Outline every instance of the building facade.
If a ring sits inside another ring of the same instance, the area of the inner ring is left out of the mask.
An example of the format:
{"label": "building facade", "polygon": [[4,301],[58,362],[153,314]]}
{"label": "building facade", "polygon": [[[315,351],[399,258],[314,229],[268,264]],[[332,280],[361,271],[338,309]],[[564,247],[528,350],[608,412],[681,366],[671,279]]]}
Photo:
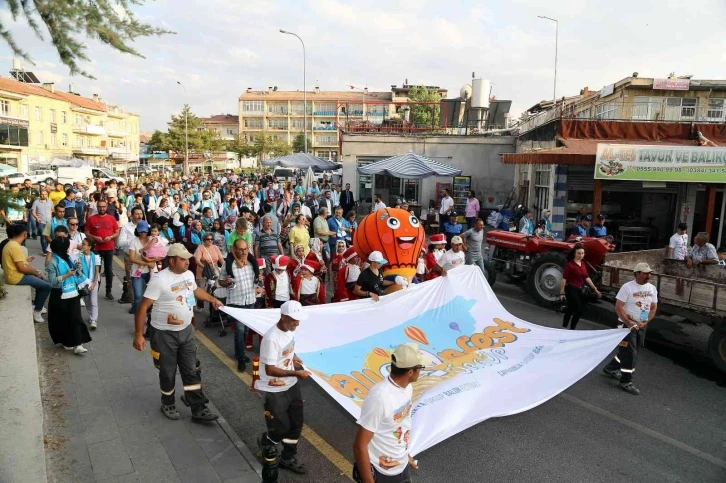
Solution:
{"label": "building facade", "polygon": [[726,241],[726,226],[723,222],[726,203],[723,184],[708,182],[708,177],[688,182],[658,180],[658,174],[642,181],[595,178],[598,144],[651,145],[664,148],[687,147],[726,146],[726,81],[679,78],[658,79],[631,76],[594,92],[585,87],[579,95],[562,99],[554,106],[551,100],[529,108],[527,118],[520,122],[516,154],[504,154],[502,162],[516,165],[515,186],[519,191],[520,200],[537,213],[545,208],[552,209],[553,230],[560,239],[566,236],[574,225],[576,215],[583,205],[593,215],[605,214],[609,231],[614,236],[619,250],[663,247],[679,222],[689,223],[689,233],[708,232],[714,245]]}
{"label": "building facade", "polygon": [[96,95],[89,99],[74,93],[60,91],[51,83],[39,85],[20,82],[0,76],[0,163],[12,165],[22,172],[46,166],[54,159],[68,159],[75,158],[87,160],[96,165],[110,166],[118,162],[137,161],[139,156],[139,116],[126,111],[118,106],[107,103]]}
{"label": "building facade", "polygon": [[202,130],[204,128],[215,131],[221,140],[228,141],[233,141],[239,133],[239,116],[228,114],[221,114],[219,115],[213,115],[208,118],[201,118]]}
{"label": "building facade", "polygon": [[[399,117],[402,103],[408,102],[408,93],[413,86],[404,85],[401,89],[393,86],[390,92],[374,92],[367,89],[343,91],[321,91],[318,87],[307,93],[307,127],[305,124],[304,93],[299,91],[279,91],[271,87],[266,91],[255,91],[248,89],[239,97],[239,131],[249,143],[253,143],[256,137],[264,133],[292,145],[295,138],[305,130],[310,143],[309,148],[314,155],[331,160],[337,160],[340,152],[340,129],[352,125],[359,129],[369,127],[381,126],[389,119]],[[446,97],[446,90],[434,87],[442,97]]]}

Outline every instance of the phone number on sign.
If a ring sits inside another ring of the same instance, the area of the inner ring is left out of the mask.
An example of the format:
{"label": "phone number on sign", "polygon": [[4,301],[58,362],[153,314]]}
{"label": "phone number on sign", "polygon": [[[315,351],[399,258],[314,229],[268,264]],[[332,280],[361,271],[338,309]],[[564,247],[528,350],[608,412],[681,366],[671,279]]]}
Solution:
{"label": "phone number on sign", "polygon": [[714,174],[726,174],[726,168],[715,168],[693,167],[686,168],[676,167],[667,167],[645,166],[636,166],[631,169],[637,172],[652,172],[675,173],[691,173]]}

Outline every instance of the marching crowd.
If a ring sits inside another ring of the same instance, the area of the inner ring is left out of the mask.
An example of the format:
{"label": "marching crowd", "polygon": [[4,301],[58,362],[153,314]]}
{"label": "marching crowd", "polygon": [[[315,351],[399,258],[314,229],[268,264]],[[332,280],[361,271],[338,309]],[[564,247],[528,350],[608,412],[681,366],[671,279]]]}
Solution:
{"label": "marching crowd", "polygon": [[[270,454],[281,442],[283,449],[278,466],[301,473],[307,469],[296,457],[296,444],[302,425],[302,397],[294,382],[309,377],[294,353],[294,329],[303,318],[302,306],[366,298],[377,300],[391,284],[405,286],[409,281],[400,277],[383,278],[383,267],[388,263],[379,250],[362,259],[351,246],[359,215],[350,185],[336,186],[325,175],[305,188],[300,179],[284,182],[262,174],[237,175],[232,172],[215,178],[206,174],[182,178],[148,178],[129,184],[91,180],[71,186],[32,186],[30,180],[12,187],[8,208],[0,214],[9,234],[2,246],[2,263],[8,284],[29,285],[35,289],[33,320],[40,324],[46,312],[52,341],[81,356],[98,324],[98,297],[103,277],[106,301],[113,301],[113,257],[123,257],[124,273],[120,303],[130,305],[128,312],[135,315],[134,347],[142,351],[148,339],[160,380],[162,411],[168,419],[179,419],[174,391],[177,366],[184,384],[183,402],[192,408],[193,420],[212,421],[219,417],[210,410],[203,392],[194,341],[193,318],[208,301],[210,314],[220,316],[221,305],[239,308],[281,308],[281,321],[260,338],[260,360],[265,367],[256,386],[264,393],[268,431],[258,440],[263,453]],[[431,236],[419,255],[415,283],[447,275],[448,270],[465,263],[478,265],[484,271],[482,251],[483,220],[467,219],[469,230],[463,230],[453,215],[442,232]],[[402,347],[393,354],[400,359],[389,383],[404,391],[395,397],[410,399],[410,386],[421,367],[412,348]],[[409,460],[397,449],[403,467],[392,470],[390,464],[356,455],[366,464],[355,467],[360,481],[408,473]],[[245,371],[250,360],[246,353],[252,348],[252,335],[241,321],[230,319],[234,326],[234,355],[239,371]],[[361,441],[371,448],[391,446],[375,430],[377,408],[361,417]],[[45,272],[34,269],[25,247],[27,239],[40,239],[40,249],[45,259]],[[388,405],[389,387],[383,399],[370,398],[370,404]],[[82,306],[88,311],[89,323],[83,321]],[[386,208],[377,195],[375,209]],[[396,208],[409,209],[403,201]]]}

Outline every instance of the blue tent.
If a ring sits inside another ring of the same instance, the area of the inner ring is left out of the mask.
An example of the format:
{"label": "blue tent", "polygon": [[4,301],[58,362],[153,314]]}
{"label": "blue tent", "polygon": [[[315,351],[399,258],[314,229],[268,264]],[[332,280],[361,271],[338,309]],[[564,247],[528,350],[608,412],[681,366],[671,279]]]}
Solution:
{"label": "blue tent", "polygon": [[273,166],[297,169],[306,169],[311,168],[316,172],[336,170],[341,168],[341,164],[332,162],[328,160],[314,156],[310,154],[301,152],[261,161],[263,166]]}

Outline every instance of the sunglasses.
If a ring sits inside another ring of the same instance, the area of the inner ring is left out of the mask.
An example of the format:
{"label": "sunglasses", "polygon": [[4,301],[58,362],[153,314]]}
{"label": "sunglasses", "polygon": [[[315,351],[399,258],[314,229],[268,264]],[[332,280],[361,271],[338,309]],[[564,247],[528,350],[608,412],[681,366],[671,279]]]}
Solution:
{"label": "sunglasses", "polygon": [[205,238],[204,241],[213,241],[213,238]]}
{"label": "sunglasses", "polygon": [[78,223],[71,223],[68,225],[73,226],[77,226],[80,224]]}

